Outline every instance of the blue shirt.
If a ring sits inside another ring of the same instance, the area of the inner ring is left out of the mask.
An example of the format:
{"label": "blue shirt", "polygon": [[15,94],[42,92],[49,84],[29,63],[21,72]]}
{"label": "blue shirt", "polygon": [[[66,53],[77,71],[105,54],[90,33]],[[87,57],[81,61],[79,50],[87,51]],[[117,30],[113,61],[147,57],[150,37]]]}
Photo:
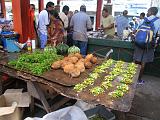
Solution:
{"label": "blue shirt", "polygon": [[117,34],[121,39],[123,36],[123,30],[127,29],[125,28],[128,27],[129,23],[129,19],[128,21],[127,17],[123,16],[119,16],[119,18],[118,16],[116,20],[117,30]]}
{"label": "blue shirt", "polygon": [[[160,19],[159,19],[155,21],[154,24],[155,29],[154,30],[154,37],[159,29],[160,31]],[[155,18],[157,16],[152,15],[146,18],[151,21],[151,20]]]}

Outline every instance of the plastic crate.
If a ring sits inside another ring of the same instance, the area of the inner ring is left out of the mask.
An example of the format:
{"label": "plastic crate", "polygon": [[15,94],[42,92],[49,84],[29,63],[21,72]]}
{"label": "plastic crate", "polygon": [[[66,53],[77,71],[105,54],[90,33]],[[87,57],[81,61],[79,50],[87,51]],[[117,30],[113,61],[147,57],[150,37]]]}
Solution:
{"label": "plastic crate", "polygon": [[90,118],[94,117],[94,116],[98,115],[102,117],[106,120],[115,120],[115,115],[104,107],[105,106],[97,106],[97,107],[84,111],[87,117]]}
{"label": "plastic crate", "polygon": [[5,32],[2,32],[1,34],[1,38],[3,45],[3,47],[6,51],[11,52],[19,52],[20,50],[20,49],[15,43],[15,41],[18,42],[18,38],[19,38],[18,34],[13,33],[15,32],[10,32],[9,31]]}

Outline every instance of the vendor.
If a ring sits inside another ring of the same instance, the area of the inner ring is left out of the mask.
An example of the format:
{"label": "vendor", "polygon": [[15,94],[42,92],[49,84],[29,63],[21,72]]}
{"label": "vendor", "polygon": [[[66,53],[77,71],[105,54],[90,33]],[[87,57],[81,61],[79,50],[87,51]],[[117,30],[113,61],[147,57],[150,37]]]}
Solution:
{"label": "vendor", "polygon": [[3,13],[0,13],[0,23],[4,23],[5,22],[5,18]]}
{"label": "vendor", "polygon": [[105,35],[109,36],[109,37],[113,38],[115,34],[114,19],[112,15],[110,15],[108,9],[107,8],[103,8],[102,15],[101,27],[104,31]]}

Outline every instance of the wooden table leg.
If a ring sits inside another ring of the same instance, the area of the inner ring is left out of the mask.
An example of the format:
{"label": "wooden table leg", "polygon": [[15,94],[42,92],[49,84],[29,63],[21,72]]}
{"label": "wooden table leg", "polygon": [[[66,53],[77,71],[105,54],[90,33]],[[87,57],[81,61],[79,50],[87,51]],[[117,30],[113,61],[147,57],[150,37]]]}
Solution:
{"label": "wooden table leg", "polygon": [[27,86],[29,94],[33,97],[36,98],[41,101],[44,107],[44,108],[48,114],[50,111],[51,113],[51,109],[45,97],[43,92],[40,88],[37,82],[33,82],[29,81],[28,83],[27,81]]}
{"label": "wooden table leg", "polygon": [[31,102],[30,106],[31,116],[34,116],[34,97],[31,96]]}

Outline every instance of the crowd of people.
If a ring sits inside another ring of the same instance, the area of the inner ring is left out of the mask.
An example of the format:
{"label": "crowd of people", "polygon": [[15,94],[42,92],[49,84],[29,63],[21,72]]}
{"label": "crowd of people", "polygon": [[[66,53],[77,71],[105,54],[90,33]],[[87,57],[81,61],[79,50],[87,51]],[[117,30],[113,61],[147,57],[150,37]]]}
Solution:
{"label": "crowd of people", "polygon": [[[81,51],[80,50],[81,54],[86,55],[87,45],[88,40],[87,37],[87,32],[88,30],[92,30],[92,24],[90,18],[86,13],[86,6],[82,5],[80,8],[80,11],[76,10],[74,13],[71,11],[69,11],[69,6],[65,5],[66,6],[63,6],[62,12],[59,13],[55,6],[53,2],[49,2],[46,4],[46,8],[39,13],[37,26],[36,27],[35,20],[36,22],[34,14],[35,7],[32,3],[30,6],[30,12],[29,16],[30,20],[30,25],[32,29],[30,31],[30,39],[35,39],[35,34],[39,40],[39,46],[42,50],[48,44],[55,46],[60,43],[65,42],[70,46],[75,45],[79,47]],[[66,36],[67,40],[68,41],[64,41],[64,36]]]}
{"label": "crowd of people", "polygon": [[[80,49],[81,54],[85,56],[87,51],[88,38],[87,37],[87,31],[93,30],[92,29],[92,23],[90,17],[86,13],[86,6],[84,5],[80,6],[80,11],[76,10],[74,13],[70,11],[69,10],[69,6],[65,5],[62,10],[62,12],[58,13],[53,2],[49,2],[46,4],[46,8],[39,13],[37,32],[36,32],[40,41],[40,48],[44,48],[47,44],[56,45],[62,42],[64,42],[64,36],[68,37],[66,43],[70,46],[75,45],[79,47]],[[155,18],[157,13],[158,13],[158,8],[154,7],[149,8],[147,15],[145,17],[145,13],[141,13],[138,21],[136,17],[135,17],[130,21],[129,22],[128,15],[128,11],[124,10],[122,15],[117,17],[116,16],[116,20],[111,14],[110,16],[109,11],[105,6],[102,11],[102,16],[100,29],[104,31],[104,32],[109,38],[113,38],[116,34],[117,35],[119,39],[123,39],[124,34],[123,30],[130,30],[132,34],[136,33],[137,29],[139,29],[146,19],[151,20]],[[148,50],[145,50],[136,46],[135,45],[134,56],[133,58],[136,63],[138,63],[142,65],[141,73],[143,73],[144,65],[149,62],[153,62],[154,54],[155,47],[152,48]],[[153,34],[154,38],[156,34],[160,29],[160,19],[157,19],[154,23],[155,28]],[[34,22],[34,17],[31,11],[31,17]],[[31,9],[35,10],[35,6],[31,5]],[[115,28],[117,28],[117,32],[115,32]],[[140,78],[138,79],[141,79],[141,75],[140,73]],[[33,32],[31,33],[34,33],[34,29]]]}

